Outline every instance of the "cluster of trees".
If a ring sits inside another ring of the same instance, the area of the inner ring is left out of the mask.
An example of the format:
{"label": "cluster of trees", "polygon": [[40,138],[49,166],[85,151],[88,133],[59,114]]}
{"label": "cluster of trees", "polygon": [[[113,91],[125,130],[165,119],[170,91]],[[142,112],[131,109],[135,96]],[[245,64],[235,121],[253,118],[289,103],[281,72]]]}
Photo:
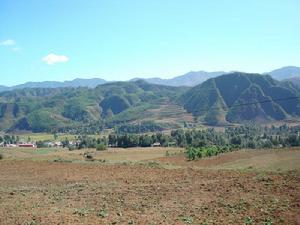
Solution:
{"label": "cluster of trees", "polygon": [[[171,146],[175,146],[189,148],[200,148],[196,151],[201,151],[201,157],[206,155],[211,156],[210,150],[207,152],[203,149],[208,147],[215,146],[218,148],[218,152],[222,152],[239,148],[250,148],[254,149],[259,148],[270,148],[296,146],[300,146],[300,127],[289,127],[285,125],[278,127],[263,127],[252,125],[225,128],[225,131],[217,131],[213,128],[200,130],[198,129],[186,130],[180,129],[171,131],[171,134],[166,134],[159,132],[151,134],[146,134],[116,133],[112,133],[107,137],[92,138],[86,135],[77,136],[75,143],[71,144],[66,139],[63,143],[64,146],[69,146],[73,149],[90,148],[97,148],[98,145],[105,146],[129,148],[130,147],[147,147],[151,146],[155,143],[159,143],[162,147]],[[197,153],[199,158],[200,153]]]}
{"label": "cluster of trees", "polygon": [[79,135],[77,134],[87,135],[91,135],[101,133],[104,129],[105,127],[103,121],[99,121],[95,122],[87,122],[83,125],[73,125],[69,126],[61,127],[56,130],[50,132],[52,132],[65,133]]}
{"label": "cluster of trees", "polygon": [[[199,158],[213,156],[221,153],[230,151],[241,148],[250,148],[254,149],[259,148],[274,148],[300,146],[300,127],[290,127],[286,125],[277,127],[264,127],[253,125],[243,125],[245,126],[232,127],[228,127],[223,131],[217,131],[214,129],[205,129],[201,130],[197,129],[182,130],[184,129],[174,130],[169,134],[165,134],[160,132],[149,134],[113,133],[109,134],[108,136],[98,137],[83,135],[76,136],[75,140],[70,141],[67,139],[61,142],[63,147],[67,147],[71,150],[86,148],[95,148],[98,150],[105,150],[108,146],[115,147],[121,147],[125,148],[134,147],[149,147],[158,142],[162,147],[170,146],[187,147],[187,157],[192,160]],[[0,143],[9,144],[15,144],[19,141],[19,137],[14,135],[5,135],[0,137]],[[43,142],[37,142],[37,147],[45,147]],[[57,139],[57,135],[55,133],[53,138]]]}
{"label": "cluster of trees", "polygon": [[235,147],[237,146],[227,145],[225,146],[218,146],[200,147],[197,148],[193,147],[188,147],[186,153],[186,155],[189,160],[193,160],[198,159],[205,157],[209,157],[217,155],[223,153],[232,151],[238,148]]}
{"label": "cluster of trees", "polygon": [[149,147],[155,143],[160,143],[161,146],[167,146],[171,144],[173,140],[171,136],[169,135],[164,134],[160,133],[150,135],[146,134],[141,135],[133,134],[110,134],[108,137],[108,142],[110,146],[115,147],[122,147],[126,148],[131,147]]}
{"label": "cluster of trees", "polygon": [[286,125],[278,127],[273,126],[271,127],[263,127],[252,125],[247,126],[231,127],[226,128],[224,132],[219,132],[213,129],[201,130],[176,130],[172,131],[171,136],[175,141],[177,146],[184,147],[202,147],[215,145],[216,146],[225,146],[232,145],[241,148],[253,148],[251,149],[260,148],[285,147],[294,146],[300,146],[300,127],[289,127]]}
{"label": "cluster of trees", "polygon": [[4,145],[9,144],[16,144],[19,140],[19,136],[11,135],[3,135],[5,136],[0,136],[0,143],[3,143]]}
{"label": "cluster of trees", "polygon": [[75,141],[74,142],[70,142],[67,138],[63,141],[62,142],[63,146],[65,146],[69,148],[69,150],[81,149],[86,148],[95,148],[98,150],[104,150],[107,148],[108,142],[106,137],[105,136],[97,138],[93,138],[86,135],[81,135],[83,136],[77,136]]}
{"label": "cluster of trees", "polygon": [[137,124],[127,124],[119,126],[116,128],[116,132],[119,133],[136,133],[134,134],[143,133],[152,132],[156,132],[164,130],[164,127],[152,121],[147,121]]}

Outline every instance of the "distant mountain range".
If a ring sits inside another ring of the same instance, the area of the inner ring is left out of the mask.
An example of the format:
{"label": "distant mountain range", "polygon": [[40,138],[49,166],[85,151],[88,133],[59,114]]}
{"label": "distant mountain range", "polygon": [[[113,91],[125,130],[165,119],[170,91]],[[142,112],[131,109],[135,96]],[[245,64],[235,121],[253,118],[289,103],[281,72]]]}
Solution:
{"label": "distant mountain range", "polygon": [[[234,73],[232,72],[218,71],[214,72],[200,71],[192,71],[188,73],[186,73],[186,74],[169,79],[162,79],[157,77],[155,78],[135,78],[131,80],[133,81],[141,79],[153,84],[165,85],[170,86],[185,86],[192,87],[202,83],[207,80],[215,77],[229,73]],[[297,81],[297,77],[300,77],[300,67],[290,66],[286,66],[263,74],[268,74],[273,78],[280,81],[285,80],[289,80],[294,83],[298,86],[300,85]]]}
{"label": "distant mountain range", "polygon": [[99,78],[85,79],[80,79],[78,78],[73,80],[69,81],[60,82],[56,81],[33,82],[29,82],[22,84],[9,87],[5,86],[0,86],[0,92],[2,91],[6,91],[18,89],[29,88],[52,88],[71,87],[88,87],[93,88],[97,86],[102,84],[107,83],[107,81],[103,79]]}
{"label": "distant mountain range", "polygon": [[279,80],[287,80],[291,78],[298,77],[300,77],[300,67],[290,66],[286,66],[288,67],[283,67],[272,71],[268,73],[267,74],[271,75],[274,79]]}
{"label": "distant mountain range", "polygon": [[170,79],[152,78],[146,78],[148,79],[140,78],[134,78],[133,81],[136,80],[141,79],[146,81],[150,83],[162,85],[173,86],[194,86],[203,82],[210,78],[216,77],[220,75],[227,73],[223,71],[211,72],[202,71],[194,72],[196,71],[192,71],[190,72],[180,76],[175,77]]}
{"label": "distant mountain range", "polygon": [[36,132],[95,132],[107,128],[111,129],[119,126],[139,124],[144,120],[151,122],[151,128],[158,126],[162,129],[168,129],[182,127],[186,124],[196,121],[210,125],[219,125],[250,122],[259,123],[266,121],[275,121],[294,118],[300,118],[300,89],[291,82],[277,81],[268,75],[254,74],[235,72],[208,79],[204,82],[193,87],[176,87],[154,84],[141,80],[126,82],[112,82],[100,85],[95,88],[72,88],[68,87],[60,88],[39,88],[19,89],[0,93],[0,131],[9,131],[26,130]]}
{"label": "distant mountain range", "polygon": [[[224,71],[209,72],[203,71],[193,71],[183,75],[175,77],[170,79],[152,78],[134,78],[129,81],[144,80],[149,83],[170,86],[185,86],[192,87],[202,83],[207,80],[224,74],[229,73]],[[27,82],[27,83],[9,87],[0,85],[0,92],[18,89],[29,88],[48,88],[71,87],[86,87],[93,88],[99,85],[110,82],[100,78],[95,78],[91,79],[76,79],[69,81],[60,82],[56,81],[32,82]],[[300,67],[291,66],[287,66],[279,69],[274,70],[270,72],[264,74],[268,74],[277,80],[288,80],[295,83],[296,85],[300,85],[297,77],[300,77]]]}

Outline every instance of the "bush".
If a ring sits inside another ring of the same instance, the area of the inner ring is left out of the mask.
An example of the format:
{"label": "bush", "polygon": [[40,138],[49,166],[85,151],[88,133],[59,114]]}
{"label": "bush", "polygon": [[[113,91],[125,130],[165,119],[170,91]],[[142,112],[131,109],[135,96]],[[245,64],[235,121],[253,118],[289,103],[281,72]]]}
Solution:
{"label": "bush", "polygon": [[68,147],[69,151],[77,150],[76,149],[76,147],[72,145],[69,145]]}
{"label": "bush", "polygon": [[208,146],[206,147],[197,147],[199,148],[192,147],[188,147],[186,153],[187,158],[190,160],[201,159],[199,158],[215,156],[222,153],[231,151],[235,150],[234,146],[221,146],[223,147],[217,146]]}
{"label": "bush", "polygon": [[107,149],[107,146],[101,143],[102,144],[97,144],[96,146],[96,150],[99,151],[103,151]]}
{"label": "bush", "polygon": [[49,146],[45,145],[46,144],[42,141],[37,141],[36,146],[37,144],[37,148],[44,148]]}
{"label": "bush", "polygon": [[0,160],[4,158],[3,154],[0,153]]}

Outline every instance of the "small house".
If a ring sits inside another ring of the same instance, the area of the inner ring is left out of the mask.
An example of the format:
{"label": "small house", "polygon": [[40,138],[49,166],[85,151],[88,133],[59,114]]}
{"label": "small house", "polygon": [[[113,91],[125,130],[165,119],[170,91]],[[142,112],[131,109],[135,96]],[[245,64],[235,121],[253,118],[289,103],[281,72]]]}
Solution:
{"label": "small house", "polygon": [[162,145],[158,142],[156,142],[152,144],[152,147],[160,147]]}
{"label": "small house", "polygon": [[23,147],[34,148],[37,146],[35,144],[29,143],[26,143],[22,144],[18,144],[18,147]]}

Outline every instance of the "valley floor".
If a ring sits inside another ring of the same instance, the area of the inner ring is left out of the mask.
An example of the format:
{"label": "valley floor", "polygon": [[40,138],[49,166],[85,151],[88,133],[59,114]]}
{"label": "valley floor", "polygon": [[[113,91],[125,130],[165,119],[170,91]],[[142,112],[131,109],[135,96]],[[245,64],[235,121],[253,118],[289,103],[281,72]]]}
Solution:
{"label": "valley floor", "polygon": [[[220,155],[215,157],[189,162],[184,158],[183,149],[171,148],[119,149],[98,152],[93,150],[70,151],[59,149],[0,149],[5,158],[0,161],[0,224],[122,224],[255,224],[300,224],[300,149],[268,150],[244,150]],[[94,157],[94,161],[86,161],[83,155],[84,151],[89,151]]]}

